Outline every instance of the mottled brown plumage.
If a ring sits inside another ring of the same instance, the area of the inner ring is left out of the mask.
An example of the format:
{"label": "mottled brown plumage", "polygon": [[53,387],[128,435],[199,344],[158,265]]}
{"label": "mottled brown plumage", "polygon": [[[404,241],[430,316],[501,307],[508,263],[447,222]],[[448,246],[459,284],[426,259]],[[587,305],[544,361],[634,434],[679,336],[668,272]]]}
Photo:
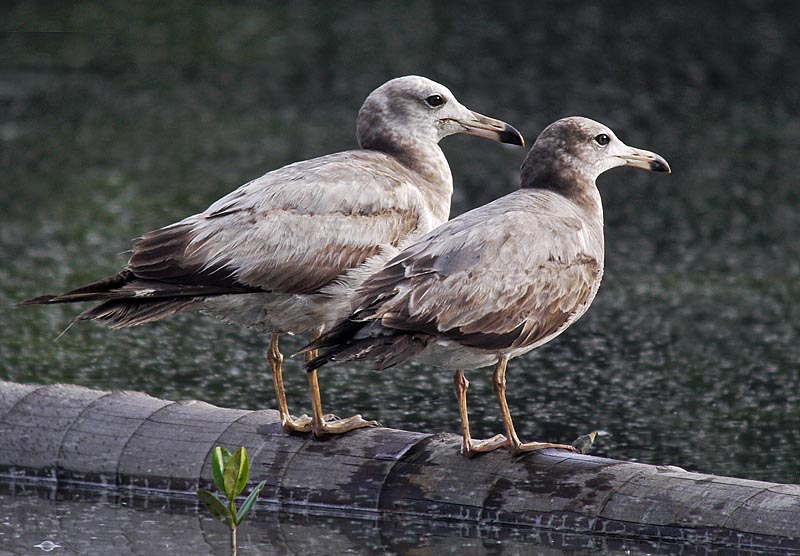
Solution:
{"label": "mottled brown plumage", "polygon": [[[469,352],[476,361],[466,367],[496,364],[497,351],[529,350],[558,333],[582,313],[599,285],[603,266],[602,218],[591,218],[594,207],[585,210],[555,192],[536,188],[523,188],[494,202],[447,222],[404,251],[366,281],[359,292],[359,309],[351,320],[362,322],[363,328],[352,340],[365,346],[375,338],[374,350],[389,350],[394,331],[408,332],[430,347],[421,360],[438,366],[457,367],[463,364],[449,362],[450,357],[460,362]],[[365,330],[378,324],[383,329],[368,336]],[[388,366],[373,352],[378,369]],[[319,347],[328,344],[332,331],[320,340]]]}
{"label": "mottled brown plumage", "polygon": [[[370,94],[359,111],[357,133],[362,150],[347,151],[299,162],[270,172],[242,186],[211,205],[206,211],[145,235],[134,244],[129,264],[120,273],[94,284],[61,295],[37,297],[22,304],[102,301],[79,315],[76,320],[97,320],[115,328],[145,324],[185,310],[200,310],[224,320],[270,333],[301,333],[320,329],[350,313],[352,293],[364,278],[409,242],[448,219],[453,177],[438,142],[449,134],[466,133],[522,146],[522,136],[509,125],[468,110],[444,86],[416,75],[391,80]],[[308,419],[291,420],[286,407],[279,375],[281,355],[274,337],[269,351],[283,423],[292,430],[310,430]],[[315,401],[315,433],[344,431],[352,423],[323,424]],[[355,419],[360,427],[371,423]]]}
{"label": "mottled brown plumage", "polygon": [[[310,371],[332,361],[370,359],[379,370],[410,359],[455,370],[464,432],[464,451],[470,454],[507,444],[514,452],[553,446],[518,442],[505,401],[505,362],[550,341],[583,315],[595,297],[602,278],[604,261],[603,211],[595,180],[605,170],[626,164],[657,171],[670,171],[666,162],[659,155],[626,147],[606,126],[585,118],[565,118],[544,129],[522,166],[521,189],[493,202],[446,222],[400,253],[360,285],[355,313],[310,345],[311,349],[324,348],[324,353],[307,364]],[[465,397],[468,383],[459,369],[495,365],[494,383],[508,435],[476,443],[469,438]]]}

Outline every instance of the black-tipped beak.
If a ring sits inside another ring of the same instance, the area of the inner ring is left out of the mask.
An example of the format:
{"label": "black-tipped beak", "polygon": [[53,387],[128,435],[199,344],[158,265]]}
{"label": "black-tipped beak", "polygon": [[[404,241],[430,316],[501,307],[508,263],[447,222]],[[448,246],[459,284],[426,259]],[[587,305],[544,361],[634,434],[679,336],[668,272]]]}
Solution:
{"label": "black-tipped beak", "polygon": [[671,169],[666,161],[663,158],[659,157],[650,163],[650,170],[656,172],[671,173]]}
{"label": "black-tipped beak", "polygon": [[671,168],[665,159],[656,153],[644,150],[631,148],[630,153],[619,156],[625,161],[626,165],[635,167],[655,172],[671,173]]}
{"label": "black-tipped beak", "polygon": [[499,140],[500,142],[524,147],[525,144],[524,139],[520,132],[516,128],[506,123],[503,130],[500,134]]}
{"label": "black-tipped beak", "polygon": [[475,112],[471,112],[471,118],[454,120],[464,128],[464,133],[482,137],[504,143],[520,146],[525,146],[524,139],[520,132],[512,126],[502,121],[484,116]]}

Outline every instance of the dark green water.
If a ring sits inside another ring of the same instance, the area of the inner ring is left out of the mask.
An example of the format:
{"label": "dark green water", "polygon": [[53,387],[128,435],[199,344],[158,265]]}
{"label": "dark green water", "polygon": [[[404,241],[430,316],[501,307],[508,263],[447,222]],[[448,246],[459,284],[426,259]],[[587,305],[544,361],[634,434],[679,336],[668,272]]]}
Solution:
{"label": "dark green water", "polygon": [[[382,4],[303,3],[267,8],[249,3],[70,3],[5,3],[0,11],[0,295],[0,379],[41,383],[67,382],[96,387],[133,389],[168,398],[199,398],[215,404],[251,408],[275,406],[265,364],[266,337],[197,316],[183,316],[135,330],[112,332],[91,324],[79,324],[55,342],[77,307],[13,308],[12,303],[35,295],[62,291],[113,273],[124,264],[131,238],[200,210],[240,184],[286,163],[353,147],[355,114],[366,94],[391,77],[417,72],[446,84],[466,106],[513,123],[532,141],[545,125],[562,116],[580,114],[608,123],[626,143],[661,153],[674,168],[668,177],[618,168],[598,180],[606,210],[607,270],[597,301],[583,319],[551,344],[509,364],[509,400],[522,440],[568,441],[595,428],[609,431],[594,453],[615,458],[676,465],[692,470],[781,482],[800,483],[800,185],[796,174],[800,145],[800,5],[752,1],[724,9],[679,2],[647,7],[638,2],[578,3],[446,3],[420,1]],[[327,409],[343,416],[357,411],[396,428],[458,432],[450,374],[413,365],[381,374],[352,366],[325,369],[321,377]],[[513,190],[524,151],[469,137],[452,137],[443,142],[455,179],[454,215]],[[476,436],[498,433],[501,425],[486,371],[471,372],[470,402]],[[304,373],[290,360],[286,376],[292,408],[308,411]]]}
{"label": "dark green water", "polygon": [[[411,519],[401,522],[383,519],[333,515],[298,515],[267,508],[256,508],[249,519],[238,531],[238,554],[242,556],[283,556],[300,554],[334,556],[417,556],[421,555],[458,556],[588,555],[623,554],[633,556],[659,555],[714,554],[714,548],[702,545],[702,533],[698,535],[699,543],[691,547],[674,541],[582,534],[534,529],[506,529],[498,526]],[[55,489],[12,482],[0,484],[0,552],[3,556],[40,554],[50,549],[54,555],[77,556],[119,554],[149,556],[156,554],[227,556],[229,539],[226,527],[198,508],[195,501],[155,496],[137,497],[128,492],[115,494],[67,489]],[[731,539],[727,547],[719,549],[721,554],[788,555],[776,547],[754,545],[751,538]]]}

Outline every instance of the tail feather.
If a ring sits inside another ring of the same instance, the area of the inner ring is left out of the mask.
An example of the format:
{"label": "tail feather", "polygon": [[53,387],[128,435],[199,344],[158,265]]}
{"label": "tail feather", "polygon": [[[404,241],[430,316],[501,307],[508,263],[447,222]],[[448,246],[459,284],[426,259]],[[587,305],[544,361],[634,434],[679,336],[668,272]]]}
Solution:
{"label": "tail feather", "polygon": [[336,347],[325,351],[305,364],[307,372],[313,372],[328,363],[336,361],[349,361],[359,359],[367,355],[371,349],[372,339],[368,339]]}
{"label": "tail feather", "polygon": [[168,298],[166,299],[145,299],[141,300],[123,299],[116,299],[108,300],[79,314],[74,320],[93,320],[100,321],[114,329],[140,325],[160,320],[166,317],[190,309],[204,298]]}
{"label": "tail feather", "polygon": [[430,336],[423,336],[405,334],[397,336],[392,336],[392,342],[384,344],[385,349],[381,350],[375,355],[376,359],[375,369],[382,370],[391,367],[409,360],[423,351],[427,345]]}
{"label": "tail feather", "polygon": [[86,285],[59,295],[44,295],[19,302],[17,306],[22,306],[57,303],[65,303],[87,301],[95,301],[109,298],[113,296],[113,292],[123,287],[135,278],[133,274],[128,270],[124,270],[116,274],[103,280]]}
{"label": "tail feather", "polygon": [[59,296],[51,294],[46,294],[22,301],[15,304],[18,306],[25,306],[55,303],[57,302],[53,300]]}
{"label": "tail feather", "polygon": [[172,284],[153,281],[135,279],[116,289],[92,291],[82,288],[58,295],[45,295],[19,302],[18,306],[96,301],[124,300],[148,302],[157,302],[163,300],[176,300],[182,298],[191,298],[237,294],[255,293],[264,291],[257,288],[242,287],[238,288],[223,288],[216,286],[190,285]]}
{"label": "tail feather", "polygon": [[319,349],[336,346],[344,342],[349,342],[362,329],[369,324],[369,322],[346,319],[333,327],[329,330],[310,342],[299,350],[296,355]]}
{"label": "tail feather", "polygon": [[74,296],[83,296],[93,294],[105,294],[121,288],[134,281],[136,277],[131,271],[126,269],[121,271],[114,275],[99,281],[78,288],[56,297],[69,301],[67,298]]}
{"label": "tail feather", "polygon": [[429,337],[424,335],[400,334],[375,336],[362,339],[351,339],[332,347],[306,363],[306,371],[311,372],[330,362],[337,362],[368,359],[373,360],[373,368],[377,370],[383,370],[404,362],[423,351],[427,345]]}
{"label": "tail feather", "polygon": [[99,301],[99,304],[79,314],[72,322],[83,320],[95,320],[100,321],[114,329],[143,324],[156,321],[191,308],[207,297],[213,296],[259,292],[263,290],[246,286],[233,286],[186,284],[178,284],[154,280],[141,279],[127,269],[108,278],[70,291],[59,295],[45,295],[19,302],[19,306],[61,303]]}

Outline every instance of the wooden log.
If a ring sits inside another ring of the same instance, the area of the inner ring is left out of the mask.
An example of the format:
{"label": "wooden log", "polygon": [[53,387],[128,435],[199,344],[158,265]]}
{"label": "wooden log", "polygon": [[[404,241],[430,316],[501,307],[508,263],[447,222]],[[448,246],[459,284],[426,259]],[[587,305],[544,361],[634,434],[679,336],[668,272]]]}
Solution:
{"label": "wooden log", "polygon": [[384,428],[367,429],[320,441],[308,435],[287,435],[282,433],[276,412],[219,408],[200,401],[170,402],[134,392],[104,392],[66,385],[34,386],[0,381],[0,473],[8,478],[34,477],[57,484],[88,483],[119,489],[153,489],[183,497],[211,484],[210,459],[213,446],[246,447],[251,457],[251,482],[268,481],[261,503],[286,510],[332,512],[354,516],[455,521],[475,525],[539,528],[556,531],[679,541],[692,540],[721,545],[800,550],[800,485],[785,485],[687,472],[675,467],[662,467],[548,450],[515,458],[503,450],[466,460],[459,453],[460,438],[451,434],[429,434]]}

